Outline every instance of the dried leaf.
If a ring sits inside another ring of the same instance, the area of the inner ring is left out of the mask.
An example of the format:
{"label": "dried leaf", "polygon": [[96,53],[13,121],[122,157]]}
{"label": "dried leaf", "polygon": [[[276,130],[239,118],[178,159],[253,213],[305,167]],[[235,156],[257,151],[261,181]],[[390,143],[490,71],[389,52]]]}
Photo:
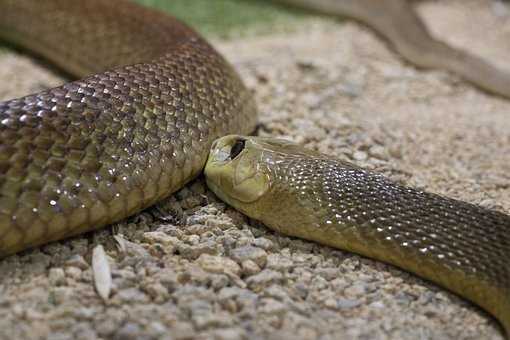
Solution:
{"label": "dried leaf", "polygon": [[117,243],[117,247],[121,255],[126,256],[126,255],[135,257],[146,258],[150,257],[149,253],[144,247],[139,244],[129,241],[122,237],[119,233],[118,235],[114,235],[114,239],[115,239]]}
{"label": "dried leaf", "polygon": [[93,249],[92,262],[92,267],[94,279],[95,286],[96,290],[103,301],[107,301],[111,293],[112,281],[111,273],[109,263],[103,247],[102,245],[98,245]]}
{"label": "dried leaf", "polygon": [[117,243],[116,244],[119,251],[123,256],[124,254],[125,256],[127,247],[126,246],[125,239],[119,234],[114,234],[113,237]]}

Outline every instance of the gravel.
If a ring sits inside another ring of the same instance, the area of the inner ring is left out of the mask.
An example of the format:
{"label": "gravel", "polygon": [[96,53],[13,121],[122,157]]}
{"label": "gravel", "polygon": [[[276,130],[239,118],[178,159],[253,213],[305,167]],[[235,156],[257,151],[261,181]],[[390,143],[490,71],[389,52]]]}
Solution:
{"label": "gravel", "polygon": [[[96,232],[22,253],[0,261],[0,338],[113,339],[471,339],[502,339],[502,334],[495,321],[478,308],[440,288],[393,267],[355,255],[274,233],[217,200],[200,178],[166,200],[133,217]],[[509,102],[481,92],[443,72],[417,70],[405,64],[369,31],[352,23],[318,22],[299,33],[216,43],[254,91],[261,111],[260,135],[284,137],[383,173],[395,180],[502,211],[510,212]],[[449,42],[474,51],[502,65],[508,62],[510,16],[487,0],[454,0],[442,2],[424,2],[419,9],[436,34],[447,32]],[[60,84],[63,80],[25,57],[8,52],[0,55],[0,98],[9,98]],[[111,273],[111,293],[103,302],[95,289],[91,250],[100,245],[104,248]],[[476,12],[477,25],[471,24]]]}

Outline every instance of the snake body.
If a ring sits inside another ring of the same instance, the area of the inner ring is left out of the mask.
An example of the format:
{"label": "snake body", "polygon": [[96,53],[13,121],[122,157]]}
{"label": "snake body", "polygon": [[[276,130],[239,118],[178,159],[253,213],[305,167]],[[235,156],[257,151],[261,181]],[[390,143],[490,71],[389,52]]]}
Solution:
{"label": "snake body", "polygon": [[372,28],[389,42],[392,47],[407,61],[419,67],[448,70],[486,91],[505,97],[510,98],[510,73],[487,62],[483,59],[466,51],[451,46],[433,36],[414,9],[413,3],[418,2],[410,0],[277,0],[273,0],[279,2],[312,10],[326,15],[352,18]]}
{"label": "snake body", "polygon": [[[203,39],[188,27],[171,17],[126,1],[0,0],[0,38],[34,51],[81,79],[47,91],[0,103],[0,257],[45,243],[99,228],[133,214],[174,192],[202,171],[211,145],[216,138],[232,133],[250,133],[258,120],[253,98],[228,63]],[[510,330],[510,281],[508,261],[510,257],[509,217],[464,203],[398,186],[374,174],[287,143],[245,139],[233,149],[238,137],[228,137],[215,143],[206,172],[210,186],[221,198],[280,232],[363,254],[396,265],[436,282],[479,304],[493,314]],[[367,22],[379,15],[361,17]]]}
{"label": "snake body", "polygon": [[298,145],[282,140],[252,137],[226,136],[215,142],[205,169],[208,186],[225,202],[276,231],[356,253],[392,264],[446,287],[481,306],[498,318],[508,333],[510,325],[510,216],[456,200],[398,185],[380,175],[328,156],[305,149]]}
{"label": "snake body", "polygon": [[19,0],[2,0],[0,8],[0,30],[3,38],[34,50],[76,75],[96,74],[47,91],[0,103],[0,256],[104,226],[137,212],[174,192],[202,171],[212,140],[229,133],[252,131],[257,118],[253,100],[230,65],[204,40],[183,24],[161,13],[123,1],[114,2],[97,0],[78,1],[58,0],[33,1]]}

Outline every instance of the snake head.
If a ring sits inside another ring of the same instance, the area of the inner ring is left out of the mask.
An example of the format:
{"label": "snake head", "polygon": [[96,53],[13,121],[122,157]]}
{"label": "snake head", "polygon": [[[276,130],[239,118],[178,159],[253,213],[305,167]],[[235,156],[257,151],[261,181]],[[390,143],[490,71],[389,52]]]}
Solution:
{"label": "snake head", "polygon": [[[292,166],[289,162],[293,162],[303,157],[319,155],[313,151],[307,150],[294,143],[279,139],[230,135],[218,139],[213,143],[205,169],[205,174],[208,187],[222,200],[250,217],[261,221],[277,229],[282,219],[292,220],[302,215],[297,212],[302,208],[295,202],[298,197],[285,179],[292,175],[288,172]],[[303,218],[299,217],[301,224]]]}
{"label": "snake head", "polygon": [[266,168],[260,160],[263,155],[263,151],[252,137],[246,137],[234,135],[230,135],[219,139],[213,143],[205,169],[205,173],[208,186],[218,197],[237,208],[255,203],[270,189],[271,185],[270,178]]}

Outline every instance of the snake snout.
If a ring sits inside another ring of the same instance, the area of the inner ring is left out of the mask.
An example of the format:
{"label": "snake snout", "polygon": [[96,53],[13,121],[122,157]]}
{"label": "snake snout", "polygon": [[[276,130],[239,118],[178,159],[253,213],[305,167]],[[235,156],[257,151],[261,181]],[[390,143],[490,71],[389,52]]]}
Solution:
{"label": "snake snout", "polygon": [[219,162],[228,162],[233,160],[245,149],[246,139],[240,136],[234,135],[230,135],[218,139],[213,142],[211,146],[210,159]]}
{"label": "snake snout", "polygon": [[208,185],[215,193],[223,199],[229,202],[237,201],[246,203],[255,201],[267,191],[270,185],[269,180],[259,163],[262,150],[255,145],[253,137],[247,137],[235,135],[231,135],[220,138],[213,144],[211,152],[204,171]]}

